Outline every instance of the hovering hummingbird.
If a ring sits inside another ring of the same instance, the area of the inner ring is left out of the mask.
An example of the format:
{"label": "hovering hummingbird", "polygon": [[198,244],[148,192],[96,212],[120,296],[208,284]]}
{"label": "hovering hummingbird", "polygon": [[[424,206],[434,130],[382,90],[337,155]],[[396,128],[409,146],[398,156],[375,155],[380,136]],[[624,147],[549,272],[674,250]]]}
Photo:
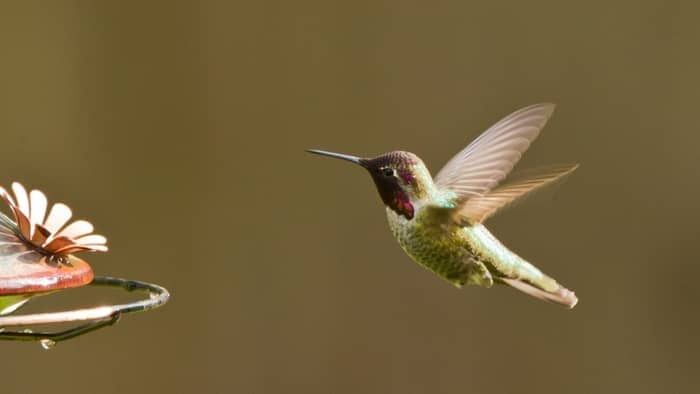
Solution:
{"label": "hovering hummingbird", "polygon": [[544,126],[554,110],[554,104],[536,104],[517,111],[499,121],[452,158],[433,179],[422,160],[412,152],[392,151],[373,158],[365,158],[313,149],[307,152],[349,161],[364,167],[370,174],[385,205],[390,229],[402,248],[413,260],[459,288],[466,284],[490,287],[495,283],[505,284],[532,296],[573,308],[578,300],[574,293],[507,248],[492,235],[483,224],[485,220],[518,198],[574,171],[579,165],[564,165],[538,170],[500,185]]}

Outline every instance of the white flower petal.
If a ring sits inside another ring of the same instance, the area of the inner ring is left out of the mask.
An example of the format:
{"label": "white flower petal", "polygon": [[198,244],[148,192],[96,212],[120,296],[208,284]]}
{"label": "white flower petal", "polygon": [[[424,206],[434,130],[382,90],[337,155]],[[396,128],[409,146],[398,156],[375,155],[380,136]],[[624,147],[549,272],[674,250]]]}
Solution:
{"label": "white flower petal", "polygon": [[2,187],[0,187],[0,197],[2,197],[8,204],[11,208],[16,206],[15,202],[11,195]]}
{"label": "white flower petal", "polygon": [[53,234],[56,234],[70,219],[72,215],[71,209],[67,205],[60,203],[56,203],[52,207],[48,216],[43,226]]}
{"label": "white flower petal", "polygon": [[108,251],[108,247],[105,245],[96,245],[93,244],[89,245],[84,245],[89,248],[93,251],[100,251],[104,252]]}
{"label": "white flower petal", "polygon": [[17,205],[20,211],[28,218],[30,217],[29,206],[29,202],[28,195],[25,188],[21,184],[17,182],[13,182],[12,187],[15,197],[17,201]]}
{"label": "white flower petal", "polygon": [[61,236],[67,237],[73,239],[75,239],[81,236],[91,233],[93,230],[92,224],[83,220],[79,220],[70,224],[64,229],[62,231],[55,235],[56,237]]}
{"label": "white flower petal", "polygon": [[30,223],[32,236],[35,230],[34,225],[43,223],[46,212],[47,204],[47,200],[45,196],[41,191],[37,190],[32,190],[29,195],[30,199]]}
{"label": "white flower petal", "polygon": [[93,235],[87,235],[79,238],[75,240],[77,244],[85,245],[106,244],[107,240],[104,236],[95,234],[91,234]]}
{"label": "white flower petal", "polygon": [[[25,239],[29,239],[30,231],[29,219],[21,212],[19,208],[15,203],[15,201],[4,188],[0,188],[0,196],[7,202],[11,209],[15,218],[16,223],[22,235]],[[25,199],[26,199],[26,194],[24,195]]]}

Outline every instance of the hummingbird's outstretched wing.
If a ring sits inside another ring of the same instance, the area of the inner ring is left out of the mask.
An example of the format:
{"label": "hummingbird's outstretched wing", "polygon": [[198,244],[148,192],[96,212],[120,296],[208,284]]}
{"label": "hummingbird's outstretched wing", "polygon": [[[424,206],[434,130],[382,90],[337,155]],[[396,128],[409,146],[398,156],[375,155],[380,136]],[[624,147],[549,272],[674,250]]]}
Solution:
{"label": "hummingbird's outstretched wing", "polygon": [[532,142],[536,138],[554,110],[555,105],[547,103],[525,107],[511,114],[501,120],[483,133],[464,149],[454,156],[438,173],[435,177],[435,184],[440,188],[452,190],[459,196],[462,201],[474,196],[482,196],[505,178]]}
{"label": "hummingbird's outstretched wing", "polygon": [[513,202],[518,199],[573,172],[578,166],[578,164],[567,164],[544,168],[528,170],[511,180],[488,191],[485,195],[472,197],[466,200],[456,211],[457,218],[461,218],[465,219],[470,223],[482,222]]}

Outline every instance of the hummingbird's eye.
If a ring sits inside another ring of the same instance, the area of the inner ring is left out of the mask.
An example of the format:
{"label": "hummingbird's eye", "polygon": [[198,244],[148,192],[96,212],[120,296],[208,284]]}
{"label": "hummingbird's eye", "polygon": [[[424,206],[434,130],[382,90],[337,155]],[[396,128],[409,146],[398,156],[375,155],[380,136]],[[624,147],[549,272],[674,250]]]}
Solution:
{"label": "hummingbird's eye", "polygon": [[395,172],[393,168],[389,167],[385,167],[381,169],[383,175],[387,177],[391,177],[395,175]]}

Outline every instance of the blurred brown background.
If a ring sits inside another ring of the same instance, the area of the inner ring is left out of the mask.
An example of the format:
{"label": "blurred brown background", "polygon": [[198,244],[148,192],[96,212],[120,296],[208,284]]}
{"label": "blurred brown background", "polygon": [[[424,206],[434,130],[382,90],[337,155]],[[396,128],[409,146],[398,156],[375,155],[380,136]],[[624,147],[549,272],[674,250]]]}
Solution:
{"label": "blurred brown background", "polygon": [[[697,314],[698,234],[700,187],[697,165],[699,137],[700,67],[698,7],[687,2],[645,1],[595,2],[459,2],[353,1],[247,2],[45,2],[4,2],[0,8],[0,127],[2,138],[0,185],[18,180],[68,204],[110,239],[111,252],[86,256],[97,273],[151,281],[167,286],[174,296],[163,310],[125,317],[118,325],[43,351],[37,344],[2,342],[2,392],[114,393],[133,392],[339,393],[592,393],[698,392],[699,318]],[[517,108],[541,101],[557,102],[558,111],[520,166],[566,162],[582,162],[582,167],[557,190],[534,197],[489,222],[491,230],[508,245],[577,292],[582,302],[572,311],[534,300],[505,288],[456,290],[410,261],[389,234],[381,203],[368,176],[349,164],[310,156],[302,150],[315,147],[368,156],[396,149],[416,151],[434,171],[485,128]]]}

